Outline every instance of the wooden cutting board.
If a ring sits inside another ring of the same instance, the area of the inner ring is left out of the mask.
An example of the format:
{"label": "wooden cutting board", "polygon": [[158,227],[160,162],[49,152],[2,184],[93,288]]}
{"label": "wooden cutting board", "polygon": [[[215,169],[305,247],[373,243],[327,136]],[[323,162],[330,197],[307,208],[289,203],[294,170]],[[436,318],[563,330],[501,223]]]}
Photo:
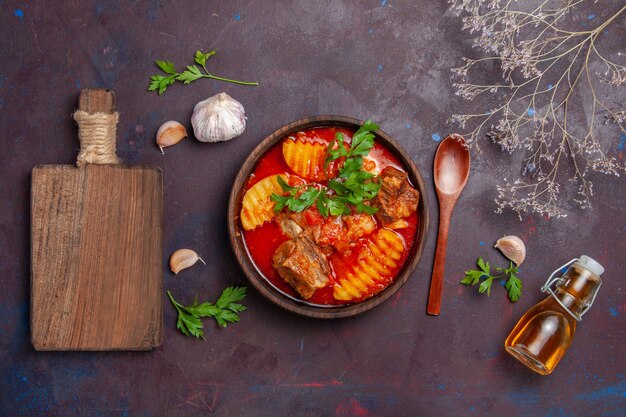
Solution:
{"label": "wooden cutting board", "polygon": [[[78,118],[81,146],[80,166],[68,165],[45,165],[35,167],[32,172],[31,233],[31,340],[36,350],[148,350],[160,345],[162,337],[162,215],[163,195],[161,170],[155,167],[119,165],[115,153],[115,126],[117,122],[114,93],[106,90],[82,90],[78,107],[89,117]],[[83,157],[83,150],[92,159],[91,163]]]}

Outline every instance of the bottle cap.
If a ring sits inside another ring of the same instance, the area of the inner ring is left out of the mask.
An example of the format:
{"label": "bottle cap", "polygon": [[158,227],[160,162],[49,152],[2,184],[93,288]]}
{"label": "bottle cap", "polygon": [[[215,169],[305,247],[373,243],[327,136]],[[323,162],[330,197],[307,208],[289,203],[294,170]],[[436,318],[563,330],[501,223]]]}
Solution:
{"label": "bottle cap", "polygon": [[599,276],[604,273],[604,267],[599,263],[592,258],[586,255],[581,255],[577,263],[581,265],[590,271]]}

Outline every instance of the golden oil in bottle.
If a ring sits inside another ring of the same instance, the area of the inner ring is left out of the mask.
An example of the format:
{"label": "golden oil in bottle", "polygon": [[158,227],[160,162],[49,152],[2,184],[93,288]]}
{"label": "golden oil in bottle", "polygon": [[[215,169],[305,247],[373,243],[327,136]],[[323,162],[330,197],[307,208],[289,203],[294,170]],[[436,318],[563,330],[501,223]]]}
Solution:
{"label": "golden oil in bottle", "polygon": [[[592,305],[601,283],[600,275],[605,271],[599,263],[587,256],[583,255],[579,259],[575,259],[553,272],[541,289],[550,295],[526,312],[511,332],[505,342],[505,347],[508,352],[532,370],[543,375],[550,374],[562,358],[571,343],[576,330],[577,323]],[[569,267],[561,277],[557,277],[557,273],[568,265]]]}

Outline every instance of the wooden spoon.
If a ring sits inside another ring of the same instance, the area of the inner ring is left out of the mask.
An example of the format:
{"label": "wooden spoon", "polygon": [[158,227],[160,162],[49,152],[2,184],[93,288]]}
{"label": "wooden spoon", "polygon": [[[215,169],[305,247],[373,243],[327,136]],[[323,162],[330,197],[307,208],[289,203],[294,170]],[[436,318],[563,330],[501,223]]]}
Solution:
{"label": "wooden spoon", "polygon": [[452,134],[441,142],[436,153],[434,163],[434,181],[439,201],[440,214],[439,219],[439,228],[436,251],[430,289],[427,311],[429,315],[439,315],[441,306],[445,261],[449,226],[452,213],[457,200],[467,182],[470,170],[470,154],[463,137],[457,134]]}

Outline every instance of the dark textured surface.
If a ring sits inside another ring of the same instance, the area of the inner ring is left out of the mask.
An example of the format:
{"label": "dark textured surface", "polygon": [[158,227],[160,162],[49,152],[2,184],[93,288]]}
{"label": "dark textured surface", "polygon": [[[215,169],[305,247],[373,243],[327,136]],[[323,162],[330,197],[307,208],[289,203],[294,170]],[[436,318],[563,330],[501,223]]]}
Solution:
{"label": "dark textured surface", "polygon": [[[436,215],[422,262],[404,288],[391,300],[362,316],[333,322],[304,319],[277,309],[251,289],[241,323],[222,330],[207,322],[207,341],[187,339],[175,329],[175,311],[166,305],[164,344],[152,353],[35,353],[29,341],[29,217],[30,169],[40,163],[73,163],[77,153],[76,129],[70,116],[82,87],[107,87],[116,90],[121,117],[118,132],[119,153],[125,162],[157,165],[163,169],[165,192],[163,273],[166,287],[182,300],[191,301],[195,293],[213,300],[225,285],[246,283],[228,245],[225,217],[229,189],[241,163],[257,142],[283,124],[306,116],[332,113],[374,119],[412,154],[428,185],[432,185],[432,158],[437,145],[431,135],[443,136],[451,129],[444,122],[460,103],[453,94],[448,70],[464,55],[473,54],[468,38],[443,1],[411,1],[257,2],[78,1],[0,2],[0,97],[2,144],[0,151],[0,416],[59,416],[373,416],[621,416],[626,415],[624,255],[624,179],[596,176],[596,205],[589,211],[572,210],[560,221],[528,216],[522,223],[512,214],[494,215],[493,199],[498,178],[520,172],[512,158],[489,147],[485,155],[474,158],[471,178],[457,206],[451,227],[442,316],[435,318],[424,314],[435,243]],[[529,372],[503,352],[503,341],[520,315],[543,297],[538,289],[551,269],[585,252],[608,267],[598,301],[581,325],[571,348],[553,375],[544,378]],[[246,106],[249,127],[241,137],[231,142],[207,145],[188,139],[161,155],[153,143],[156,130],[166,119],[187,122],[195,102],[221,91],[226,91]],[[503,234],[517,234],[526,241],[530,252],[522,270],[525,288],[521,301],[511,305],[500,290],[487,299],[457,283],[479,254],[501,261],[490,245]],[[156,72],[151,62],[160,57],[186,65],[197,48],[218,48],[218,54],[210,64],[216,74],[261,81],[261,87],[244,87],[202,80],[189,86],[175,85],[161,97],[145,92],[147,77]],[[168,254],[181,247],[194,248],[208,262],[175,276],[167,270]],[[597,12],[617,8],[621,1],[604,1]],[[619,152],[619,134],[614,134],[612,150]],[[436,214],[436,198],[431,191],[431,213]]]}

